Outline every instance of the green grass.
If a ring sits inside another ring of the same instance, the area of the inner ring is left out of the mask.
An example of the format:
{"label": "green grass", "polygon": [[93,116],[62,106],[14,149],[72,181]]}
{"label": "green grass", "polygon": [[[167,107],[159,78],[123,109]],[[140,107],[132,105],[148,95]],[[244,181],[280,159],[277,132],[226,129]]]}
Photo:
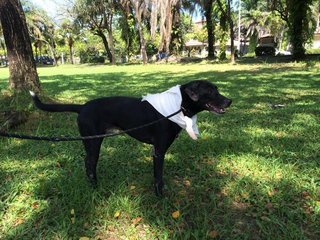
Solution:
{"label": "green grass", "polygon": [[[95,191],[87,184],[83,161],[84,151],[81,142],[53,143],[0,138],[0,239],[79,239],[84,236],[93,239],[310,239],[319,239],[320,233],[320,80],[319,64],[292,63],[280,64],[254,64],[224,65],[202,63],[181,65],[84,66],[64,66],[38,69],[45,94],[63,102],[83,102],[100,96],[123,95],[138,96],[162,91],[174,85],[201,78],[216,82],[222,93],[233,99],[233,104],[227,113],[220,117],[204,112],[199,114],[199,126],[202,136],[198,141],[192,141],[184,131],[171,147],[166,156],[164,178],[166,185],[164,198],[155,197],[153,191],[152,163],[150,146],[139,143],[135,140],[125,136],[106,139],[103,144],[98,167],[99,186]],[[31,121],[11,131],[28,134],[47,135],[77,135],[76,115],[64,113],[44,113],[32,108]],[[7,84],[8,69],[0,69],[0,87],[5,88]],[[271,108],[270,104],[285,104],[283,108]],[[177,210],[181,215],[174,219],[171,214]],[[8,107],[0,103],[2,111]]]}

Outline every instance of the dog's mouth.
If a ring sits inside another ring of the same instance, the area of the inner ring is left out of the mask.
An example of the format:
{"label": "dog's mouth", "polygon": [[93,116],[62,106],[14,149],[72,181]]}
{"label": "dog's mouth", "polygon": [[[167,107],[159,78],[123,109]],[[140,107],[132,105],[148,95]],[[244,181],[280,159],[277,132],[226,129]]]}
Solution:
{"label": "dog's mouth", "polygon": [[221,107],[218,107],[214,105],[211,103],[207,103],[206,106],[210,112],[216,113],[219,114],[223,114],[225,113],[225,109]]}

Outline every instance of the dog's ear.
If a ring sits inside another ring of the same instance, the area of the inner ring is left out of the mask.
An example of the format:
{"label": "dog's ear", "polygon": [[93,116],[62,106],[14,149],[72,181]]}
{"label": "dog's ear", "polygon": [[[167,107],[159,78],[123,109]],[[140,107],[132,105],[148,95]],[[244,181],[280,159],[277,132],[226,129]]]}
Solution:
{"label": "dog's ear", "polygon": [[185,92],[193,101],[197,102],[199,100],[198,85],[198,84],[194,82],[188,86],[186,86],[185,91]]}

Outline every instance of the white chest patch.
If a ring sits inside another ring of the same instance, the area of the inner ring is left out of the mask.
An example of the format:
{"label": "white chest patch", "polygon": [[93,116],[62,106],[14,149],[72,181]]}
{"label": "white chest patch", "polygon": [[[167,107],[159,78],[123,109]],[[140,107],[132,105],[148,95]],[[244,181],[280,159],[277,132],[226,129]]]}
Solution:
{"label": "white chest patch", "polygon": [[[142,101],[148,101],[158,112],[164,116],[168,116],[173,113],[181,109],[182,98],[180,90],[180,84],[164,92],[155,94],[148,94],[147,96],[143,96]],[[197,117],[196,115],[191,118],[186,116],[181,112],[169,118],[169,119],[177,124],[182,128],[186,130],[189,135],[192,139],[196,140],[199,135],[199,131],[197,125]]]}

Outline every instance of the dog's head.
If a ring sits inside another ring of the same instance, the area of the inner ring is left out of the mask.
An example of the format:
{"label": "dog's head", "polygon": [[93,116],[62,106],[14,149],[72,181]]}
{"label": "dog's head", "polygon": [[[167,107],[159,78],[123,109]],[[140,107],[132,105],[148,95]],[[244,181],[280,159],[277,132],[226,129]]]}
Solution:
{"label": "dog's head", "polygon": [[225,109],[231,105],[232,100],[220,94],[218,90],[217,86],[208,81],[202,80],[198,80],[187,83],[181,86],[181,90],[183,98],[183,103],[181,104],[186,106],[182,106],[188,108],[195,113],[205,110],[218,114],[222,114],[225,113]]}

